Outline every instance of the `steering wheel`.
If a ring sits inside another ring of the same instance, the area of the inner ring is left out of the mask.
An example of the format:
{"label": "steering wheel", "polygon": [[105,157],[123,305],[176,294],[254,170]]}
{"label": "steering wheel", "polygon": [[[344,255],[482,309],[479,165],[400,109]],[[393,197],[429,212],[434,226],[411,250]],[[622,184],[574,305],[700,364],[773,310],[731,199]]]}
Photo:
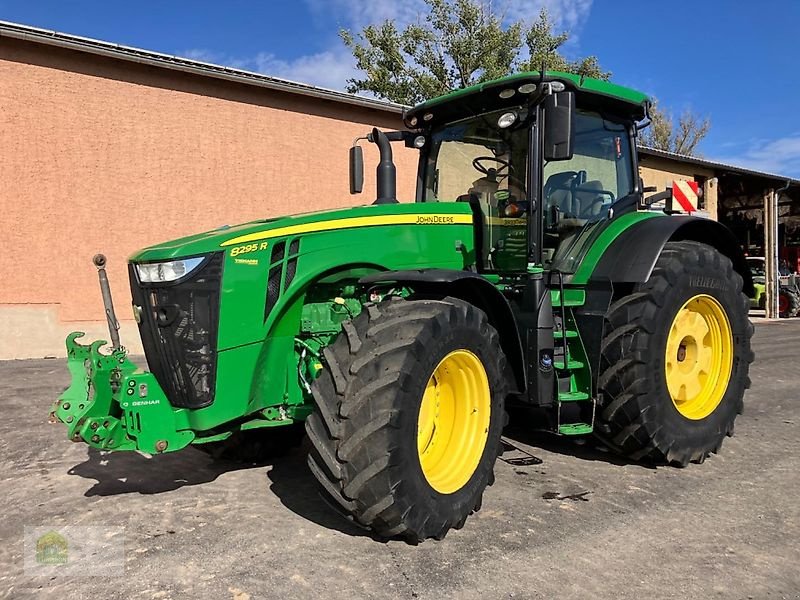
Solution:
{"label": "steering wheel", "polygon": [[[474,159],[473,158],[472,165],[479,173],[489,177],[495,176],[502,174],[507,174],[513,170],[509,162],[502,159],[491,156],[481,156]],[[485,161],[489,161],[499,164],[499,168],[494,169],[486,166],[482,163]]]}

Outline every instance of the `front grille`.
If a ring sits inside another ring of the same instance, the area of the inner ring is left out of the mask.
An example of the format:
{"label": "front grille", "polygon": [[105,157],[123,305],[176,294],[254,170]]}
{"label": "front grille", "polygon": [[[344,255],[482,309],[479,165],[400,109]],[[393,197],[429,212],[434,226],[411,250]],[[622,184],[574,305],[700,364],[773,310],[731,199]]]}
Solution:
{"label": "front grille", "polygon": [[134,303],[142,307],[142,318],[139,327],[148,364],[172,405],[184,408],[200,408],[210,405],[214,399],[217,345],[217,330],[219,315],[219,298],[222,273],[223,253],[216,253],[209,256],[198,268],[185,278],[166,284],[144,284],[139,281],[134,265],[129,265],[131,285]]}

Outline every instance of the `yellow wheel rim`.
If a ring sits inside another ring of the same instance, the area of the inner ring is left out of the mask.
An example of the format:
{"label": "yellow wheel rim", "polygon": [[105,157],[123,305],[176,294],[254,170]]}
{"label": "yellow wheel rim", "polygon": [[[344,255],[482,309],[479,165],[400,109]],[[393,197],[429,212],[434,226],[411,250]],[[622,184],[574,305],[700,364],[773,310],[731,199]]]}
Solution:
{"label": "yellow wheel rim", "polygon": [[428,380],[422,400],[418,418],[418,454],[423,473],[433,489],[442,494],[454,493],[467,484],[477,468],[484,451],[488,435],[491,410],[491,396],[487,374],[481,360],[473,353],[467,350],[456,350],[445,356],[439,363]]}
{"label": "yellow wheel rim", "polygon": [[688,419],[697,420],[705,418],[717,408],[727,389],[733,365],[733,336],[726,312],[716,299],[706,294],[700,294],[689,299],[678,311],[672,323],[666,343],[665,366],[667,386],[672,400],[679,413]]}

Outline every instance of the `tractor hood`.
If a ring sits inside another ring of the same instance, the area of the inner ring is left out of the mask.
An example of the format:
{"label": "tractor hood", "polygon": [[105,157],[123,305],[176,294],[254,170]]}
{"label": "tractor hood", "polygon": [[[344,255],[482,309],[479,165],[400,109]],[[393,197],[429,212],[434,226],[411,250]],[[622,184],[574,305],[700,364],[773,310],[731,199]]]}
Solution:
{"label": "tractor hood", "polygon": [[311,212],[295,215],[255,221],[235,226],[226,226],[210,231],[150,246],[135,253],[129,258],[131,262],[152,262],[205,254],[259,241],[300,234],[309,234],[326,231],[384,225],[396,225],[434,222],[470,224],[472,217],[468,203],[398,203],[394,204],[371,205],[344,209]]}

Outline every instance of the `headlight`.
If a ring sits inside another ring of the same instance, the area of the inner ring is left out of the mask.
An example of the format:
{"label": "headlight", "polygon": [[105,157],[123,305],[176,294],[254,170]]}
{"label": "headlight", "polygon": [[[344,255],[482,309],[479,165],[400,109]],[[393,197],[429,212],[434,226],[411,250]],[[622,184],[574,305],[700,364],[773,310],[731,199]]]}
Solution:
{"label": "headlight", "polygon": [[190,273],[200,265],[203,261],[205,257],[196,257],[159,263],[137,264],[136,267],[139,278],[142,283],[147,283],[170,282],[181,278]]}

